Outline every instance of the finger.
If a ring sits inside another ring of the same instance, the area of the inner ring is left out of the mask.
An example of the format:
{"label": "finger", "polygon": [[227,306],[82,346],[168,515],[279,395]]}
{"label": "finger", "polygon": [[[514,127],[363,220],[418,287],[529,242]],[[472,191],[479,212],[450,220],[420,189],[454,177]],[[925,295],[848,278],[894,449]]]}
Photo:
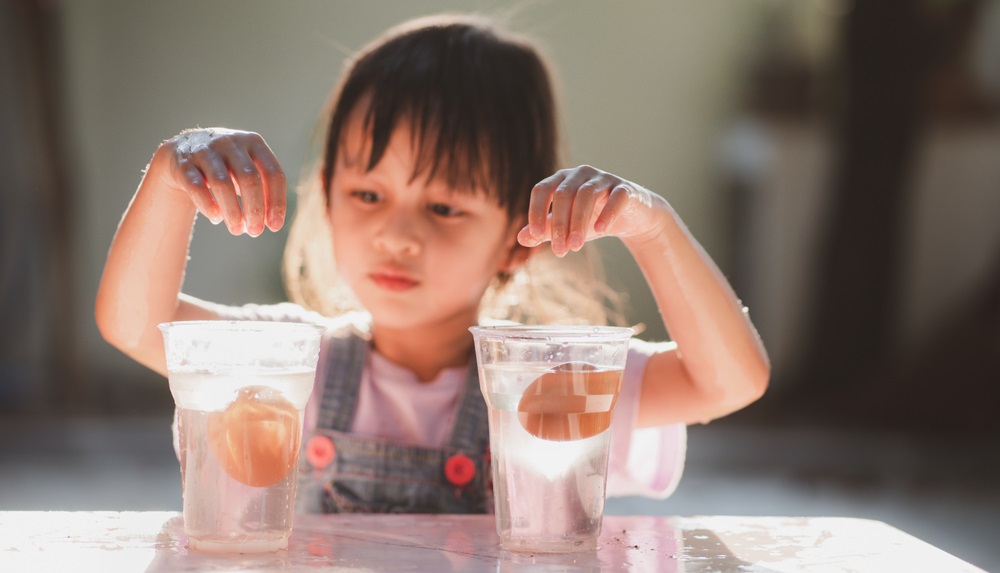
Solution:
{"label": "finger", "polygon": [[529,225],[525,225],[519,232],[517,236],[517,240],[522,246],[529,247],[534,247],[546,241],[546,237],[548,233],[548,220],[543,225],[538,237],[532,233]]}
{"label": "finger", "polygon": [[[537,225],[527,224],[520,230],[517,236],[520,244],[527,247],[535,247],[549,240],[550,232],[550,219],[546,213],[541,223]],[[548,203],[544,208],[548,211]]]}
{"label": "finger", "polygon": [[211,150],[204,150],[194,155],[193,159],[201,171],[206,175],[209,187],[213,197],[222,212],[223,218],[231,234],[237,235],[242,233],[245,229],[242,212],[229,169],[221,156]]}
{"label": "finger", "polygon": [[579,170],[574,170],[558,185],[552,195],[550,229],[550,238],[553,252],[558,256],[564,256],[569,251],[567,237],[573,206],[579,187],[588,180],[590,175]]}
{"label": "finger", "polygon": [[530,235],[538,241],[534,244],[540,243],[544,238],[550,203],[555,188],[565,179],[566,175],[564,171],[559,171],[534,185],[531,192],[528,213],[528,230]]}
{"label": "finger", "polygon": [[567,235],[567,247],[577,252],[583,245],[590,232],[590,225],[594,215],[594,210],[600,197],[606,190],[609,184],[605,177],[601,175],[590,179],[581,185],[576,194],[573,204]]}
{"label": "finger", "polygon": [[250,156],[255,163],[263,180],[265,219],[267,227],[272,231],[278,231],[283,225],[287,207],[287,195],[286,178],[278,160],[262,138],[257,136],[249,147]]}
{"label": "finger", "polygon": [[594,224],[594,230],[599,234],[604,234],[611,226],[614,222],[616,217],[622,210],[629,199],[630,191],[626,185],[622,184],[617,184],[611,191],[608,200],[605,204]]}
{"label": "finger", "polygon": [[175,180],[180,181],[191,199],[197,210],[214,224],[219,223],[224,219],[212,196],[203,173],[192,163],[186,159],[180,159],[175,164]]}
{"label": "finger", "polygon": [[225,158],[240,198],[245,229],[248,234],[253,237],[259,236],[264,230],[264,218],[265,214],[263,184],[259,173],[255,164],[246,150],[233,139],[228,139],[221,149],[225,154]]}

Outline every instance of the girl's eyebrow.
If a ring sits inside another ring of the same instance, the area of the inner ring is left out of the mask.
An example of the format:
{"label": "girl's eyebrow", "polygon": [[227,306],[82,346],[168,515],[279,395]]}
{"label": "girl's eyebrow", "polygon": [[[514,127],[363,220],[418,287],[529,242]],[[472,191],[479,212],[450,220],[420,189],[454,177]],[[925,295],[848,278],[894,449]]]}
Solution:
{"label": "girl's eyebrow", "polygon": [[391,187],[390,179],[374,170],[368,170],[362,165],[355,165],[344,170],[348,178],[348,182],[353,186],[367,186],[376,187],[381,189]]}
{"label": "girl's eyebrow", "polygon": [[469,187],[449,185],[443,176],[438,176],[426,182],[426,189],[435,196],[441,196],[449,198],[453,198],[476,199],[481,198],[486,199],[487,195],[482,189]]}

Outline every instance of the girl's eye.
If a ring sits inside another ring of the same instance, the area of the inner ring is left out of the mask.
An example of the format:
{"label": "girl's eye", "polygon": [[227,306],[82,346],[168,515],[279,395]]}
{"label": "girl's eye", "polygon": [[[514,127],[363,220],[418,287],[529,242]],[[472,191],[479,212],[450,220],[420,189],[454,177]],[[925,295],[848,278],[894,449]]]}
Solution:
{"label": "girl's eye", "polygon": [[362,190],[360,191],[352,191],[350,195],[361,201],[362,203],[371,204],[378,202],[379,196],[375,192]]}
{"label": "girl's eye", "polygon": [[460,210],[445,204],[436,203],[428,205],[429,210],[434,214],[441,217],[455,217],[462,214]]}

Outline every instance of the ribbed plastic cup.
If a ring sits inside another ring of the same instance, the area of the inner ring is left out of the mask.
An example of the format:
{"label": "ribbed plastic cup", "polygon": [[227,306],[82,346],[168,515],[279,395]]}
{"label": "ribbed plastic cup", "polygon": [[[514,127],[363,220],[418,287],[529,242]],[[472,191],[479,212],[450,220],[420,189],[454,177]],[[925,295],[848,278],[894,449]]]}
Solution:
{"label": "ribbed plastic cup", "polygon": [[619,327],[567,326],[487,326],[470,328],[474,336],[481,388],[488,406],[496,524],[501,546],[512,551],[554,553],[595,550],[601,530],[613,409],[619,395],[629,342],[635,330]]}
{"label": "ribbed plastic cup", "polygon": [[252,553],[276,551],[287,548],[293,520],[303,412],[314,385],[322,328],[302,323],[239,321],[191,321],[160,324],[165,347],[170,390],[175,401],[182,486],[184,529],[190,549],[203,552]]}

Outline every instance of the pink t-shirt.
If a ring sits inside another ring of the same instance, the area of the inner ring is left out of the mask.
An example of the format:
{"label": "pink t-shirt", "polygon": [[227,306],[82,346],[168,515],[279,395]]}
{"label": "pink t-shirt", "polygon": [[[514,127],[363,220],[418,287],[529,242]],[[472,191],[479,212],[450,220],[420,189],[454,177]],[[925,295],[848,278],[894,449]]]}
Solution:
{"label": "pink t-shirt", "polygon": [[388,360],[373,349],[369,354],[369,362],[363,370],[356,411],[351,430],[354,434],[391,440],[396,442],[435,448],[444,447],[448,441],[468,374],[468,367],[451,368],[443,370],[433,381],[422,382],[410,371]]}
{"label": "pink t-shirt", "polygon": [[[468,367],[446,368],[431,382],[421,382],[414,373],[392,362],[373,350],[363,370],[356,412],[351,431],[356,434],[427,447],[441,447],[446,444],[459,406],[461,393],[468,375]],[[643,375],[649,356],[667,343],[651,343],[633,338],[628,355],[621,392],[614,414],[608,472],[607,496],[637,495],[663,499],[674,491],[682,475],[686,452],[686,426],[682,424],[640,429],[635,427]],[[368,323],[364,314],[353,314],[331,319],[289,303],[273,305],[247,305],[240,307],[216,306],[212,308],[225,320],[271,320],[315,323],[337,330],[351,324],[363,331]],[[325,380],[325,347],[321,354],[315,387],[304,416],[305,429],[314,428]]]}

